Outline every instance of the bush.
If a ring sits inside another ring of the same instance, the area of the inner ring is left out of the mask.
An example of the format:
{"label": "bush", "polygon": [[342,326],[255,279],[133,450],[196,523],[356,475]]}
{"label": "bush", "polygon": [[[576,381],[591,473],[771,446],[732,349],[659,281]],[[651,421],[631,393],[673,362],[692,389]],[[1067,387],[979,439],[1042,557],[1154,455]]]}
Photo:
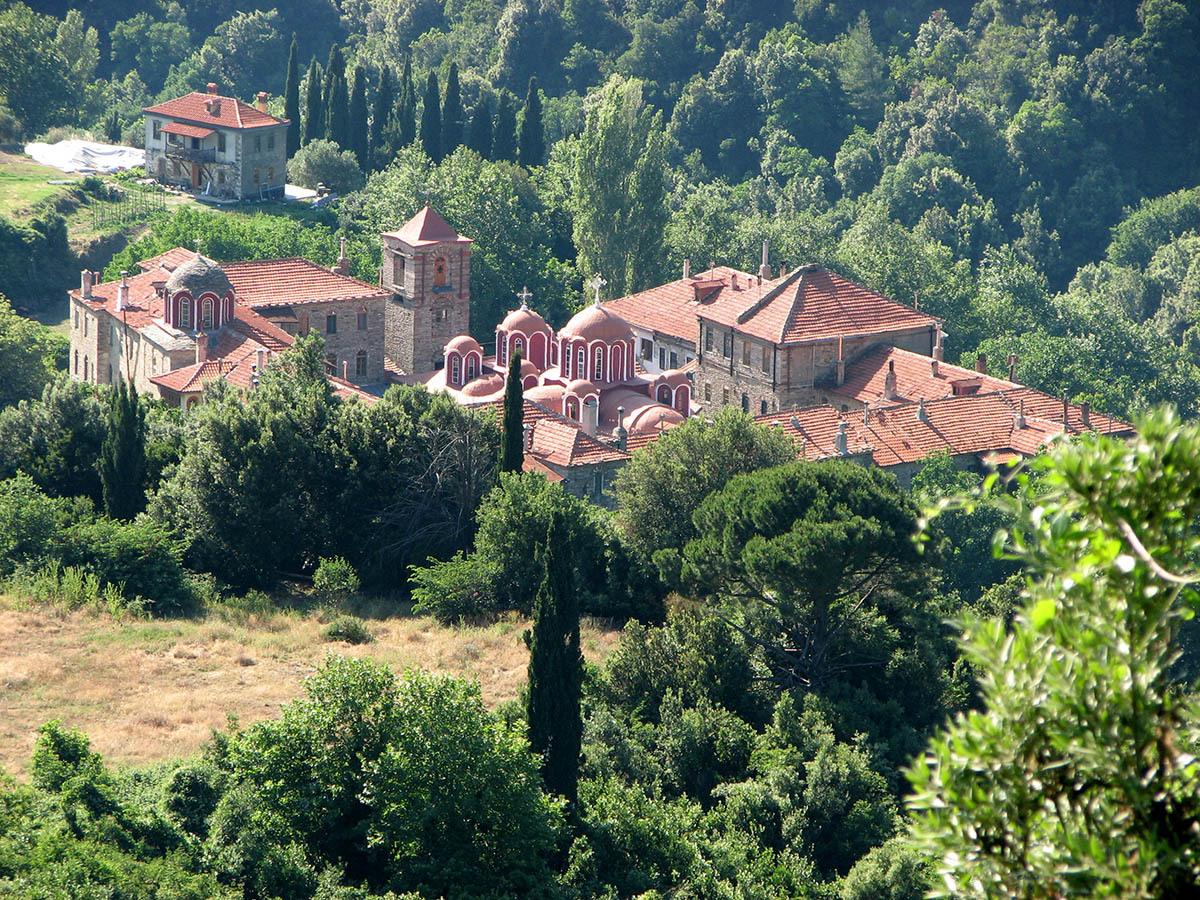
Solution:
{"label": "bush", "polygon": [[316,189],[322,183],[335,193],[346,193],[363,188],[365,178],[352,151],[342,151],[337,143],[324,140],[316,140],[297,151],[288,164],[288,180],[302,186]]}
{"label": "bush", "polygon": [[20,473],[14,478],[0,481],[0,576],[10,575],[19,567],[36,566],[47,555],[56,527],[57,502],[44,494],[25,473]]}
{"label": "bush", "polygon": [[358,617],[347,615],[343,615],[338,617],[324,629],[323,636],[326,641],[343,641],[353,644],[362,644],[374,642],[375,638],[364,621]]}
{"label": "bush", "polygon": [[431,558],[426,567],[411,567],[411,577],[413,586],[414,612],[431,615],[443,624],[458,624],[496,614],[498,607],[495,586],[498,580],[497,568],[492,560],[481,554],[473,553],[468,555],[461,552],[442,562]]}
{"label": "bush", "polygon": [[342,556],[332,558],[321,558],[313,578],[313,587],[320,601],[325,605],[331,607],[347,601],[360,590],[360,581],[353,567]]}

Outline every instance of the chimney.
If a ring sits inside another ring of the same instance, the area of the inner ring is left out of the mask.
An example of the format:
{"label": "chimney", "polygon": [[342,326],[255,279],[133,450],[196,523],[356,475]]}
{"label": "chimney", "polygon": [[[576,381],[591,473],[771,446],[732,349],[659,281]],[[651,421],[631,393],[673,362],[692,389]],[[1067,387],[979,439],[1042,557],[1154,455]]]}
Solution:
{"label": "chimney", "polygon": [[686,279],[690,278],[690,259],[686,258],[683,261],[682,278],[686,280]]}
{"label": "chimney", "polygon": [[348,360],[343,360],[342,365],[342,378],[347,381],[349,380],[348,375]]}
{"label": "chimney", "polygon": [[848,453],[846,421],[839,421],[838,430],[835,439],[835,449],[839,454],[844,455]]}
{"label": "chimney", "polygon": [[336,264],[332,271],[337,274],[347,276],[350,274],[350,266],[349,261],[346,255],[346,239],[344,236],[340,238],[340,254]]}
{"label": "chimney", "polygon": [[863,426],[870,426],[870,413],[869,406],[863,406]]}
{"label": "chimney", "polygon": [[1014,427],[1019,430],[1026,428],[1026,422],[1024,414],[1024,400],[1021,398],[1019,405],[1019,410],[1014,422]]}
{"label": "chimney", "polygon": [[618,407],[617,412],[617,427],[616,431],[617,449],[623,451],[627,451],[627,441],[628,433],[623,423],[625,414],[625,407]]}
{"label": "chimney", "polygon": [[531,450],[533,437],[533,426],[527,423],[522,425],[523,450],[527,452]]}
{"label": "chimney", "polygon": [[263,349],[258,349],[255,354],[256,360],[255,366],[258,373],[260,374],[264,371],[266,359],[266,351]]}
{"label": "chimney", "polygon": [[1007,362],[1009,369],[1008,380],[1015,382],[1015,370],[1020,358],[1014,354],[1009,354],[1007,358]]}
{"label": "chimney", "polygon": [[219,93],[219,85],[213,82],[209,82],[206,87],[207,89],[207,93],[215,95]]}
{"label": "chimney", "polygon": [[924,402],[924,396],[919,399],[916,415],[918,421],[927,424],[930,422]]}
{"label": "chimney", "polygon": [[1085,427],[1090,429],[1092,426],[1090,420],[1090,403],[1086,401],[1081,403],[1081,414],[1082,422]]}
{"label": "chimney", "polygon": [[761,261],[759,269],[759,277],[765,281],[771,279],[771,269],[768,261],[769,249],[769,243],[768,239],[764,239],[762,245],[762,252]]}
{"label": "chimney", "polygon": [[196,338],[196,363],[203,363],[207,361],[208,355],[208,336],[204,331],[198,331]]}
{"label": "chimney", "polygon": [[81,270],[81,295],[83,299],[88,300],[92,299],[93,273],[89,270]]}
{"label": "chimney", "polygon": [[258,110],[263,113],[267,113],[267,102],[270,96],[269,92],[263,91],[259,91],[256,96]]}
{"label": "chimney", "polygon": [[1069,426],[1069,408],[1067,391],[1066,393],[1065,389],[1062,393],[1062,421],[1065,429]]}
{"label": "chimney", "polygon": [[840,386],[844,383],[845,373],[845,364],[844,355],[843,338],[839,335],[838,342],[838,358],[836,364],[836,384]]}
{"label": "chimney", "polygon": [[935,338],[932,355],[935,360],[939,362],[944,359],[943,340],[943,334],[940,324],[935,329]]}
{"label": "chimney", "polygon": [[987,357],[985,353],[978,353],[975,368],[976,373],[986,374],[987,368]]}
{"label": "chimney", "polygon": [[894,361],[889,361],[888,371],[885,377],[884,388],[884,399],[891,401],[897,399],[897,380],[894,368]]}
{"label": "chimney", "polygon": [[939,359],[935,357],[930,360],[931,375],[936,378],[939,374]]}
{"label": "chimney", "polygon": [[128,271],[121,271],[121,284],[118,286],[116,306],[117,311],[124,311],[128,305],[129,299]]}
{"label": "chimney", "polygon": [[594,398],[588,398],[583,405],[583,414],[582,418],[583,430],[590,435],[595,436],[598,430],[599,410],[599,406],[598,401]]}
{"label": "chimney", "polygon": [[737,291],[741,291],[736,273],[731,275],[731,286],[732,290]]}

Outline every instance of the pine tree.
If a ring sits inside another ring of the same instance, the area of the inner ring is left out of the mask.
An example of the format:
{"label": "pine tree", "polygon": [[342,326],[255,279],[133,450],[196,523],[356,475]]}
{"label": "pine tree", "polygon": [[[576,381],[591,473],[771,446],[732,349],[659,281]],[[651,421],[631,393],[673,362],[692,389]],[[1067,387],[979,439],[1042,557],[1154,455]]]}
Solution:
{"label": "pine tree", "polygon": [[420,130],[420,140],[425,152],[435,163],[440,162],[443,157],[441,145],[442,134],[441,121],[440,98],[436,73],[431,70],[428,75],[424,96]]}
{"label": "pine tree", "polygon": [[451,62],[449,69],[445,94],[442,110],[442,154],[448,156],[463,143],[465,124],[465,116],[461,98],[457,63]]}
{"label": "pine tree", "polygon": [[582,736],[581,697],[583,662],[580,650],[579,607],[569,552],[571,535],[563,514],[555,509],[551,517],[540,561],[545,575],[534,601],[534,621],[532,630],[524,634],[529,649],[527,715],[529,744],[532,751],[542,755],[541,770],[546,789],[573,802],[577,797],[578,770]]}
{"label": "pine tree", "polygon": [[385,64],[381,69],[368,138],[370,162],[370,170],[382,169],[387,163],[385,145],[387,136],[395,118],[395,99],[392,85],[390,68]]}
{"label": "pine tree", "polygon": [[328,64],[326,68],[324,93],[326,120],[325,138],[336,143],[343,149],[349,149],[349,100],[345,72],[345,60],[340,48],[335,45],[331,49]]}
{"label": "pine tree", "polygon": [[502,442],[499,468],[501,472],[521,471],[524,455],[523,412],[523,388],[520,371],[522,355],[519,350],[511,354],[505,390],[502,427]]}
{"label": "pine tree", "polygon": [[102,446],[98,465],[106,514],[113,519],[130,520],[143,509],[145,501],[145,472],[146,468],[144,412],[139,404],[136,389],[122,379],[111,393],[107,422],[107,432]]}
{"label": "pine tree", "polygon": [[323,98],[323,80],[321,67],[314,57],[310,63],[306,78],[305,107],[306,113],[304,118],[302,144],[307,145],[314,140],[323,139],[325,131],[325,120]]}
{"label": "pine tree", "polygon": [[300,130],[301,126],[299,100],[298,46],[295,34],[293,34],[288,62],[284,98],[284,118],[288,119],[290,123],[287,130],[286,147],[287,158],[291,158],[300,147]]}
{"label": "pine tree", "polygon": [[544,162],[545,150],[544,130],[541,100],[536,77],[532,77],[529,81],[520,131],[518,156],[520,164],[527,168],[540,165]]}
{"label": "pine tree", "polygon": [[467,137],[467,146],[485,158],[489,158],[492,152],[493,132],[493,123],[491,106],[492,100],[490,92],[483,90],[480,94],[479,99],[473,110]]}
{"label": "pine tree", "polygon": [[492,159],[516,161],[516,112],[514,99],[508,91],[502,91],[499,99],[493,134]]}
{"label": "pine tree", "polygon": [[365,71],[361,65],[356,67],[349,103],[349,129],[348,136],[350,149],[355,155],[363,172],[369,171],[369,138],[368,131]]}
{"label": "pine tree", "polygon": [[416,139],[416,93],[411,64],[411,59],[406,58],[401,78],[399,98],[397,106],[397,130],[399,137],[398,147],[406,147]]}

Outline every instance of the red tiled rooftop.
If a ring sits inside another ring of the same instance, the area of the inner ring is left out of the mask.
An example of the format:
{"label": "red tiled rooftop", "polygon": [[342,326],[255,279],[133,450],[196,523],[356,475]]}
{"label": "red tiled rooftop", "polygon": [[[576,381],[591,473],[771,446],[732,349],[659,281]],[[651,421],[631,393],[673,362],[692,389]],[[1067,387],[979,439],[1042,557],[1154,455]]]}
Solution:
{"label": "red tiled rooftop", "polygon": [[[628,460],[629,452],[620,450],[583,431],[580,424],[536,402],[525,399],[523,407],[523,424],[532,426],[531,447],[525,454],[526,461],[533,459],[562,467]],[[489,401],[475,408],[485,409],[490,407],[500,422],[503,415],[503,401]]]}
{"label": "red tiled rooftop", "polygon": [[965,393],[985,393],[1019,387],[1015,383],[962,367],[942,362],[938,362],[938,375],[933,374],[932,357],[893,347],[879,346],[847,365],[843,384],[827,387],[830,393],[865,404],[872,404],[885,401],[884,388],[890,364],[896,376],[896,393],[892,400],[914,402],[924,398],[928,400]]}
{"label": "red tiled rooftop", "polygon": [[700,312],[702,318],[776,344],[794,344],[933,327],[941,320],[888,299],[877,293],[816,265],[809,265],[743,292],[724,291],[721,297]]}
{"label": "red tiled rooftop", "polygon": [[167,133],[179,135],[185,137],[190,137],[202,139],[210,136],[215,133],[213,129],[206,127],[188,124],[180,122],[171,122],[163,126],[161,130]]}
{"label": "red tiled rooftop", "polygon": [[161,268],[168,274],[176,268],[194,257],[194,251],[181,247],[176,247],[157,256],[137,262],[138,267],[146,271],[150,271]]}
{"label": "red tiled rooftop", "polygon": [[[604,303],[604,308],[611,310],[633,325],[695,344],[698,334],[698,313],[723,296],[744,294],[751,290],[752,276],[730,267],[717,267],[692,277],[680,279],[654,288]],[[734,290],[735,279],[739,290]]]}
{"label": "red tiled rooftop", "polygon": [[[184,120],[203,125],[237,129],[246,129],[286,124],[290,121],[275,117],[235,98],[201,92],[192,92],[181,97],[143,109],[145,113]],[[215,116],[205,104],[212,100],[220,100]]]}
{"label": "red tiled rooftop", "polygon": [[222,263],[222,267],[233,286],[238,300],[250,306],[283,306],[306,302],[363,299],[391,296],[385,289],[351,277],[338,274],[303,258],[278,259]]}
{"label": "red tiled rooftop", "polygon": [[428,204],[396,232],[385,233],[385,237],[395,238],[411,246],[422,246],[441,242],[472,243],[472,239],[460,235]]}

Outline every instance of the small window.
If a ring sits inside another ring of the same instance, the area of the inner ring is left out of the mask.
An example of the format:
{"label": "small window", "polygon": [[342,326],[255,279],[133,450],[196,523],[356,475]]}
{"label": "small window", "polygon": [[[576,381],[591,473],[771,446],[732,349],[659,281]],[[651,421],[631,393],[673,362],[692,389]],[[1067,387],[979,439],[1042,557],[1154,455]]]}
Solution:
{"label": "small window", "polygon": [[706,402],[711,401],[712,395],[711,388],[711,384],[705,381],[704,386],[704,398]]}
{"label": "small window", "polygon": [[337,334],[337,318],[336,313],[331,313],[326,316],[326,334]]}
{"label": "small window", "polygon": [[393,257],[393,283],[398,284],[402,284],[405,274],[406,267],[404,257],[398,255]]}
{"label": "small window", "polygon": [[593,380],[598,382],[603,380],[603,373],[604,351],[603,346],[596,346],[594,356],[594,375]]}
{"label": "small window", "polygon": [[765,416],[768,412],[768,403],[766,399],[760,400],[760,414]]}
{"label": "small window", "polygon": [[474,379],[477,375],[476,358],[474,355],[469,355],[467,359],[466,368],[466,379],[469,381]]}
{"label": "small window", "polygon": [[275,171],[273,166],[268,168],[268,173],[267,180],[268,184],[273,184],[275,181]]}
{"label": "small window", "polygon": [[748,368],[751,364],[751,344],[747,341],[742,341],[742,365]]}
{"label": "small window", "polygon": [[364,311],[359,311],[356,318],[357,324],[357,330],[362,331],[367,330],[367,313]]}
{"label": "small window", "polygon": [[451,384],[457,386],[461,384],[461,359],[456,355],[452,357],[451,366]]}
{"label": "small window", "polygon": [[88,318],[84,316],[83,323],[83,327],[84,337],[88,336]]}
{"label": "small window", "polygon": [[161,130],[162,126],[161,120],[154,119],[152,122],[152,136],[155,141],[160,140],[162,132]]}
{"label": "small window", "polygon": [[201,139],[193,137],[191,140],[191,149],[196,150],[201,150]]}
{"label": "small window", "polygon": [[651,339],[641,338],[641,358],[644,360],[653,360],[653,343]]}
{"label": "small window", "polygon": [[226,139],[226,134],[223,132],[217,132],[217,150],[222,153],[225,153],[227,148]]}
{"label": "small window", "polygon": [[261,174],[259,168],[254,168],[253,173],[253,184],[256,186],[260,184],[261,180]]}
{"label": "small window", "polygon": [[74,359],[73,370],[76,375],[80,374],[79,373],[79,355],[78,350],[74,350]]}
{"label": "small window", "polygon": [[89,376],[89,360],[86,354],[84,358],[83,379],[85,381],[87,381]]}
{"label": "small window", "polygon": [[355,369],[356,376],[363,377],[367,376],[368,355],[366,351],[359,351],[356,356]]}
{"label": "small window", "polygon": [[507,350],[507,339],[501,335],[497,341],[497,345],[498,363],[501,365],[507,365],[507,360],[506,354]]}
{"label": "small window", "polygon": [[763,374],[770,374],[771,370],[771,364],[770,349],[766,347],[762,347],[762,361],[761,366]]}
{"label": "small window", "polygon": [[434,287],[442,287],[447,285],[447,263],[444,257],[439,257],[435,259],[434,268]]}
{"label": "small window", "polygon": [[79,311],[78,309],[74,309],[74,328],[78,330],[80,320]]}
{"label": "small window", "polygon": [[450,307],[443,307],[434,310],[433,317],[435,322],[442,322],[450,320]]}
{"label": "small window", "polygon": [[742,412],[749,413],[750,406],[750,402],[747,394],[743,393],[741,396],[741,402]]}
{"label": "small window", "polygon": [[180,300],[179,307],[179,327],[183,329],[191,329],[193,320],[192,313],[192,301],[185,298]]}
{"label": "small window", "polygon": [[262,148],[262,140],[261,135],[255,135],[255,152],[261,152]]}
{"label": "small window", "polygon": [[212,299],[206,298],[202,304],[202,328],[208,331],[214,327],[214,311]]}
{"label": "small window", "polygon": [[512,349],[514,354],[524,354],[523,338],[519,336],[515,336],[512,341]]}
{"label": "small window", "polygon": [[670,367],[673,370],[678,368],[678,355],[676,351],[671,351],[669,355],[669,359]]}
{"label": "small window", "polygon": [[726,332],[723,336],[723,356],[726,358],[731,358],[732,356],[733,341],[732,334]]}
{"label": "small window", "polygon": [[665,348],[661,347],[659,349],[659,356],[658,365],[661,370],[666,370],[666,352]]}
{"label": "small window", "polygon": [[705,351],[712,351],[714,342],[713,330],[711,326],[705,326]]}
{"label": "small window", "polygon": [[586,370],[586,359],[584,347],[579,347],[576,358],[576,377],[584,377]]}
{"label": "small window", "polygon": [[272,152],[275,148],[276,139],[274,133],[268,135],[267,149]]}

